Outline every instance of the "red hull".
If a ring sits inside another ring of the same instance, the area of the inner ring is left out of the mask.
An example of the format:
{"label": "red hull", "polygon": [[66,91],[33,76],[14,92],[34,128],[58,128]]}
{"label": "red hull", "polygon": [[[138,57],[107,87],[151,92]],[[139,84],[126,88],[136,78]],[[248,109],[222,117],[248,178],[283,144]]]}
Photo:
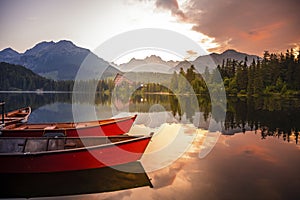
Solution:
{"label": "red hull", "polygon": [[[105,120],[101,120],[94,122],[80,122],[81,126],[77,126],[72,123],[59,123],[37,124],[25,124],[18,127],[14,125],[6,127],[0,131],[3,137],[41,137],[45,135],[54,133],[56,134],[58,133],[68,137],[87,136],[105,136],[120,135],[129,132],[132,125],[136,118],[136,115],[131,117],[120,118]],[[47,127],[53,127],[55,126],[58,128],[51,129],[47,129]],[[33,128],[41,126],[45,128]],[[26,129],[22,129],[22,127],[26,127]]]}
{"label": "red hull", "polygon": [[0,153],[0,173],[30,173],[53,172],[81,170],[97,168],[122,164],[139,160],[146,148],[151,138],[152,137],[137,137],[124,141],[113,143],[83,148],[42,152],[28,153]]}

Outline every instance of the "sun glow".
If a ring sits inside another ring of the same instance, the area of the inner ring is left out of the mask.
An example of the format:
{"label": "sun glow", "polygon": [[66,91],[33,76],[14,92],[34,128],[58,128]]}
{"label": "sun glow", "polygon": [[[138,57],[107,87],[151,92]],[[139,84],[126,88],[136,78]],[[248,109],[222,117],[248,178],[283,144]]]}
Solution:
{"label": "sun glow", "polygon": [[[136,2],[134,3],[129,1],[129,2],[119,5],[118,9],[120,12],[116,13],[114,18],[119,20],[117,21],[111,20],[109,21],[117,25],[109,25],[109,28],[114,31],[114,35],[110,35],[110,37],[129,31],[137,29],[148,28],[157,28],[169,30],[174,31],[183,35],[194,41],[202,47],[206,52],[208,54],[207,50],[218,46],[214,43],[214,39],[207,36],[198,32],[192,30],[193,24],[183,23],[178,22],[178,20],[168,12],[163,10],[157,10],[155,6],[155,2],[151,1]],[[186,54],[183,58],[173,53],[172,49],[168,50],[156,49],[148,49],[138,50],[134,49],[130,52],[123,53],[125,54],[117,60],[113,61],[118,64],[122,63],[127,62],[133,58],[140,59],[144,58],[148,56],[155,55],[160,56],[164,60],[168,61],[169,60],[179,61],[187,58],[190,60],[192,60],[203,54],[203,52],[195,52],[192,56],[188,53],[192,49],[186,49]],[[98,37],[93,40],[100,42],[97,44],[102,44]],[[106,35],[105,39],[109,39],[109,35]],[[94,44],[93,49],[98,48]],[[103,43],[106,40],[102,40]]]}
{"label": "sun glow", "polygon": [[297,44],[295,44],[295,47],[293,49],[293,53],[296,58],[299,59],[300,46]]}

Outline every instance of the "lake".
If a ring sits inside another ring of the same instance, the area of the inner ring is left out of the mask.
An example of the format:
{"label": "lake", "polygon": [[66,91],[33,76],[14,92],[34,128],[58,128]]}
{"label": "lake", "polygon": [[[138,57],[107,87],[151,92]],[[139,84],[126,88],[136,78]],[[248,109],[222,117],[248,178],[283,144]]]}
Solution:
{"label": "lake", "polygon": [[[224,119],[212,114],[210,99],[198,96],[198,105],[191,104],[189,96],[182,96],[155,94],[136,95],[128,101],[101,95],[96,96],[93,104],[77,99],[74,103],[71,93],[0,93],[0,100],[6,102],[6,112],[20,107],[31,106],[33,110],[29,119],[30,123],[75,121],[81,119],[91,120],[95,118],[102,119],[111,117],[138,114],[136,121],[129,134],[136,135],[155,133],[143,157],[140,162],[129,163],[115,168],[108,168],[64,173],[15,175],[16,174],[2,174],[0,179],[8,184],[0,190],[1,197],[33,197],[41,199],[142,199],[174,199],[298,199],[300,195],[300,181],[299,168],[300,164],[298,134],[300,123],[300,98],[239,98],[233,97],[227,99],[227,107],[218,109],[226,112]],[[220,131],[215,127],[221,127]]]}

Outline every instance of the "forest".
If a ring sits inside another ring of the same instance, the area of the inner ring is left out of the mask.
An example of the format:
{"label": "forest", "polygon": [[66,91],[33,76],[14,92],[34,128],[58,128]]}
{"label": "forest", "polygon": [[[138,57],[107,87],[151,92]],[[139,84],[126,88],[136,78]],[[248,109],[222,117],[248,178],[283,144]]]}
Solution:
{"label": "forest", "polygon": [[273,94],[282,95],[294,95],[299,94],[300,88],[300,64],[299,59],[295,56],[295,52],[291,48],[290,52],[288,49],[285,54],[281,53],[281,54],[270,53],[267,51],[265,51],[262,59],[252,60],[250,65],[248,67],[248,61],[246,56],[244,62],[238,62],[234,60],[229,59],[223,62],[222,66],[218,66],[218,70],[219,70],[223,79],[225,88],[228,95],[238,95],[236,94],[253,96],[262,95],[269,95]]}
{"label": "forest", "polygon": [[18,65],[8,64],[10,63],[0,62],[0,91],[38,91],[36,90],[44,91],[72,91],[73,85],[73,81],[56,81],[49,79],[43,77],[36,74],[30,70],[22,66]]}
{"label": "forest", "polygon": [[[176,93],[188,93],[187,85],[191,85],[195,93],[206,95],[208,91],[207,86],[211,86],[211,88],[215,88],[222,87],[220,81],[223,82],[227,96],[244,96],[279,95],[283,96],[298,95],[300,94],[300,62],[293,50],[287,50],[285,54],[281,53],[281,54],[270,53],[266,50],[262,59],[258,58],[256,60],[252,60],[250,64],[248,64],[248,60],[246,56],[244,60],[239,62],[231,59],[223,60],[222,65],[218,65],[216,69],[210,70],[206,67],[205,71],[202,75],[195,72],[195,68],[193,65],[185,72],[182,68],[178,74],[174,71],[171,81],[170,89]],[[221,74],[222,79],[218,78]]]}

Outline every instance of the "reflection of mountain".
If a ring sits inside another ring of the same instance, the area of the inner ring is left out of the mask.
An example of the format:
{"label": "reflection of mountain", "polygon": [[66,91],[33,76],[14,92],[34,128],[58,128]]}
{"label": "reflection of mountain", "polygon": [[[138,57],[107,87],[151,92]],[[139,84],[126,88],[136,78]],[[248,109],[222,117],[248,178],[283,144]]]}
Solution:
{"label": "reflection of mountain", "polygon": [[[122,190],[146,186],[153,187],[143,167],[139,161],[126,164],[120,165],[115,169],[109,167],[97,169],[74,171],[55,173],[22,174],[0,174],[1,179],[3,183],[0,189],[0,198],[24,198],[43,197],[58,196],[73,195],[105,192]],[[138,172],[140,173],[133,173]]]}
{"label": "reflection of mountain", "polygon": [[104,76],[112,76],[118,72],[118,70],[102,59],[98,57],[89,50],[87,49],[81,48],[75,45],[70,41],[63,40],[58,42],[42,42],[36,45],[32,48],[28,50],[24,53],[19,53],[9,48],[0,51],[0,61],[24,66],[29,69],[38,74],[49,78],[61,80],[71,80],[75,78],[76,74],[81,66],[82,62],[88,57],[89,61],[88,65],[93,65],[94,69],[96,67],[98,68],[96,69],[102,73],[105,72]]}
{"label": "reflection of mountain", "polygon": [[55,102],[60,102],[71,103],[72,101],[72,94],[70,93],[45,93],[41,95],[36,93],[26,93],[23,92],[19,93],[0,93],[0,100],[6,102],[5,106],[5,110],[8,111],[14,110],[23,107],[31,106],[33,111],[38,108],[48,104],[51,104]]}
{"label": "reflection of mountain", "polygon": [[[75,121],[73,120],[72,109],[72,104],[70,103],[60,103],[56,102],[54,103],[48,104],[39,108],[34,110],[31,114],[28,121],[30,123],[35,123],[40,122],[38,123],[55,122],[62,122]],[[59,118],[57,117],[58,115],[59,117]]]}

